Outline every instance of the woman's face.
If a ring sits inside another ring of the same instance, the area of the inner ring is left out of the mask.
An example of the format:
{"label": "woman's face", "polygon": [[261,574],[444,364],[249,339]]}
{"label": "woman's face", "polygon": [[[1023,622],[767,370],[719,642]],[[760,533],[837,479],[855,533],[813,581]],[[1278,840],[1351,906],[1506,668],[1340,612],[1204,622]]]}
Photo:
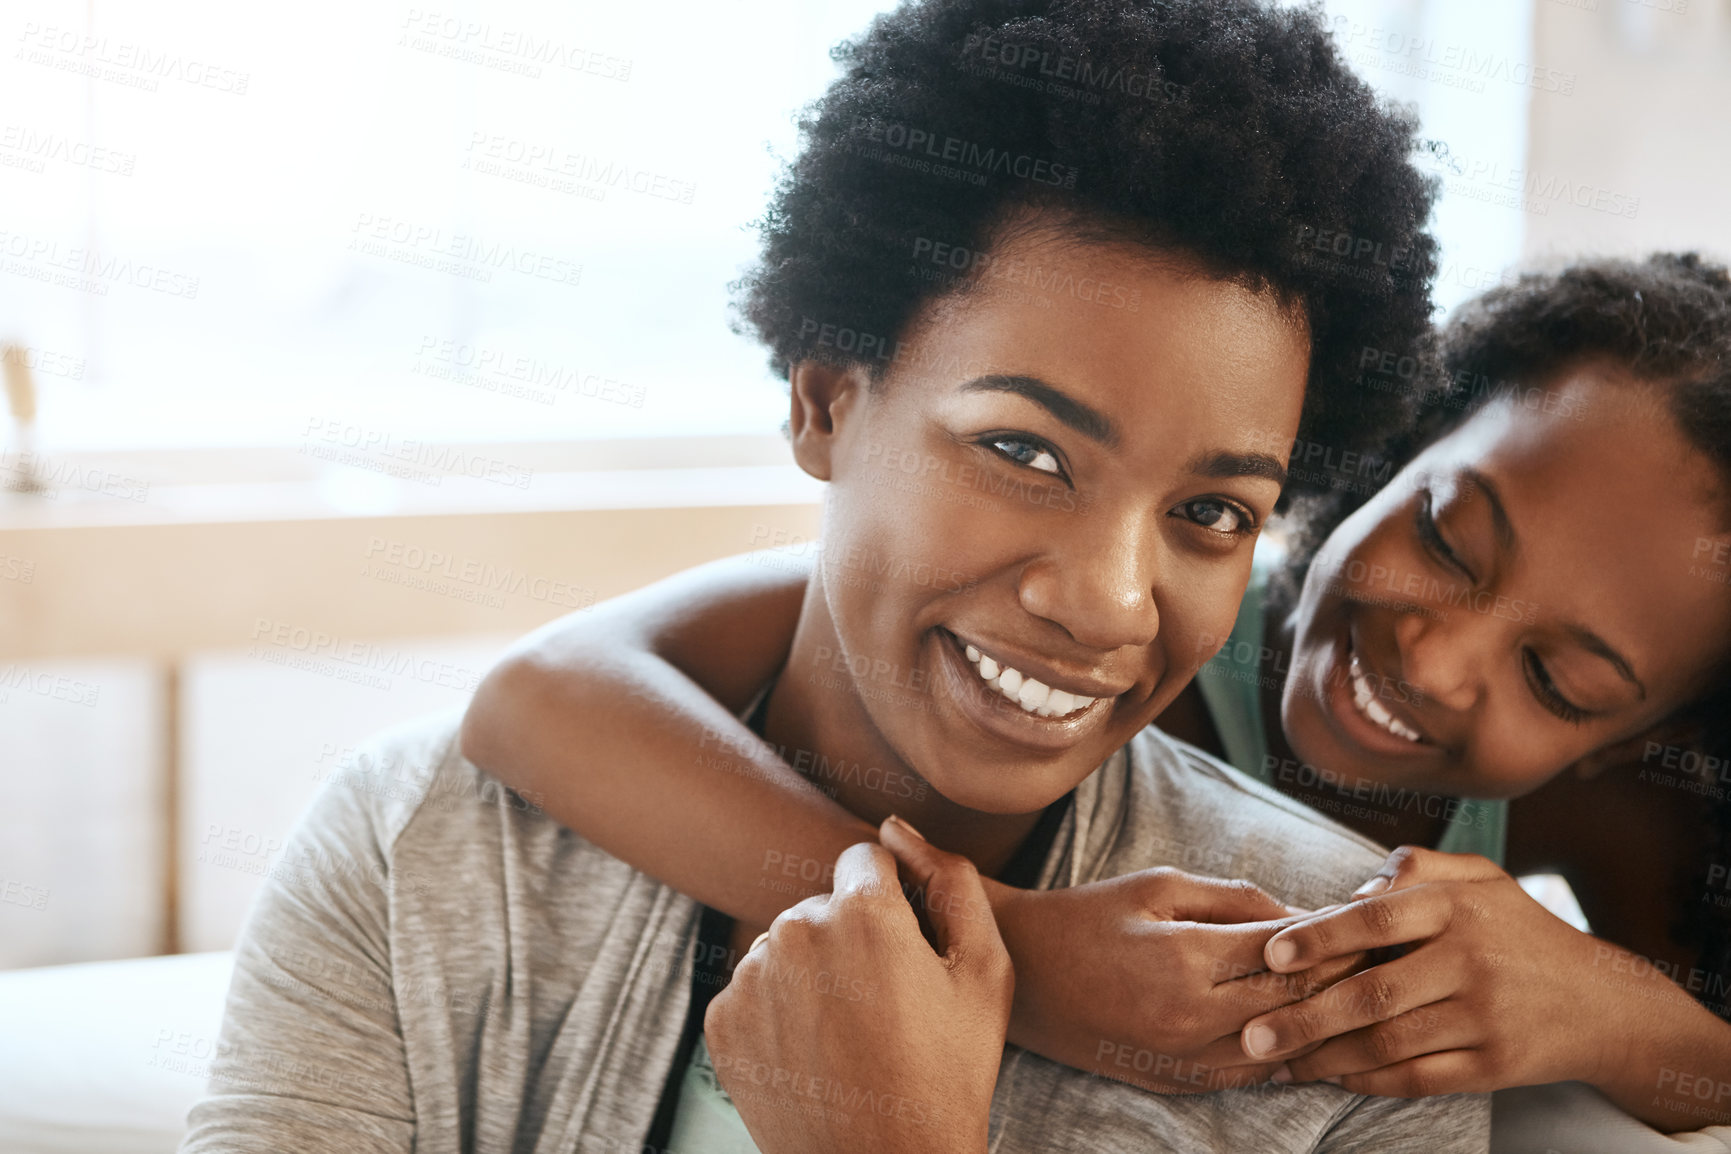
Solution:
{"label": "woman's face", "polygon": [[1342,776],[1447,794],[1496,798],[1524,794],[1597,749],[1638,734],[1695,695],[1724,654],[1731,625],[1731,593],[1700,560],[1726,539],[1718,474],[1681,436],[1657,393],[1615,378],[1606,367],[1587,366],[1564,373],[1530,406],[1496,401],[1426,451],[1329,537],[1306,579],[1298,611],[1293,663],[1283,694],[1281,722],[1301,759]]}
{"label": "woman's face", "polygon": [[1265,447],[1291,445],[1299,421],[1309,354],[1308,333],[1276,301],[1134,249],[1023,238],[994,253],[994,266],[1030,269],[1022,279],[987,278],[977,291],[936,302],[913,324],[877,389],[858,388],[832,410],[824,547],[818,573],[837,644],[809,674],[856,696],[866,724],[906,763],[955,804],[996,813],[1031,813],[1066,793],[1169,703],[1230,628],[1249,575],[1253,543],[1280,492],[1286,460]]}

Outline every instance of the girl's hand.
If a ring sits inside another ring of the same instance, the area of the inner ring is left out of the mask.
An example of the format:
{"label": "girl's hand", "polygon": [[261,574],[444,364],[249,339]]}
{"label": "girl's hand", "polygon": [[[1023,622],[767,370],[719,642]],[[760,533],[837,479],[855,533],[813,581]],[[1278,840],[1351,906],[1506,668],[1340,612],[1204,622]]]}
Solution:
{"label": "girl's hand", "polygon": [[[1370,967],[1306,1001],[1257,1017],[1242,1030],[1243,1053],[1260,1060],[1290,1059],[1275,1081],[1329,1081],[1355,1093],[1400,1097],[1489,1090],[1567,1080],[1598,1082],[1610,1062],[1619,1015],[1610,1008],[1610,966],[1601,964],[1616,950],[1568,925],[1529,896],[1511,876],[1485,858],[1402,846],[1348,904],[1318,913],[1270,937],[1264,952],[1271,971],[1294,972],[1343,955],[1410,945],[1400,956]],[[1606,980],[1594,982],[1596,966]]]}
{"label": "girl's hand", "polygon": [[1238,1032],[1248,1019],[1305,997],[1354,969],[1360,960],[1349,956],[1291,974],[1268,974],[1262,959],[1268,938],[1296,919],[1287,907],[1248,882],[1213,879],[1163,867],[1066,889],[1027,892],[987,883],[999,925],[1018,974],[1008,1040],[1064,1064],[1162,1093],[1198,1093],[1263,1082],[1279,1064],[1279,1059],[1247,1060],[1239,1047]]}

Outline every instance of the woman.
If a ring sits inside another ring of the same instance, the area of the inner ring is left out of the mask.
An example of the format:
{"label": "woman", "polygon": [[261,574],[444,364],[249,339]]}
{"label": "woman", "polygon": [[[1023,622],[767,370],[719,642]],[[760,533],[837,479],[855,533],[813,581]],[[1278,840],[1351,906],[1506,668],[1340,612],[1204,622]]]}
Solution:
{"label": "woman", "polygon": [[[1426,330],[1429,190],[1408,162],[1413,130],[1344,69],[1314,11],[1211,0],[1069,4],[948,0],[903,6],[839,53],[845,72],[807,118],[804,144],[765,221],[765,257],[746,285],[746,314],[789,378],[794,458],[826,488],[831,546],[857,557],[922,557],[972,578],[962,587],[835,582],[805,596],[788,656],[807,676],[777,676],[724,656],[709,672],[769,741],[930,785],[899,809],[935,846],[963,853],[1016,898],[1109,917],[1131,890],[1180,917],[1225,914],[1229,964],[1250,972],[1288,910],[1247,887],[1147,872],[1202,831],[1234,837],[1233,870],[1309,909],[1341,898],[1380,858],[1371,845],[1188,752],[1146,727],[1194,675],[1208,636],[1229,630],[1249,576],[1255,532],[1283,501],[1283,465],[1266,447],[1304,435],[1368,447],[1400,422],[1401,398],[1361,391],[1351,375],[1362,347],[1413,348]],[[387,871],[389,893],[341,879],[270,879],[240,946],[213,1098],[195,1108],[190,1149],[227,1149],[287,1117],[296,1127],[258,1141],[320,1150],[365,1129],[382,1148],[614,1149],[613,1141],[711,1151],[742,1138],[737,1118],[706,1092],[702,1002],[763,924],[716,917],[537,814],[432,806],[334,787],[296,839]],[[995,1150],[1221,1141],[1258,1150],[1364,1149],[1374,1139],[1480,1149],[1488,1105],[1473,1095],[1395,1103],[1312,1085],[1242,1103],[1146,1094],[1017,1052],[982,1030],[967,1054],[995,1113]],[[977,63],[981,38],[1085,62],[1101,100],[1051,102]],[[977,687],[969,645],[1014,655],[1069,700],[1057,717],[1005,711]],[[1189,966],[1232,1029],[1339,971],[1274,982]],[[1315,267],[1291,238],[1321,223],[1413,253],[1402,269]],[[295,1071],[311,1051],[322,1077],[287,1101],[241,1100],[248,1055],[286,1055]],[[809,975],[836,1002],[891,988],[892,974]],[[908,263],[942,244],[974,273],[959,282],[908,276]],[[846,781],[844,820],[873,834],[885,797]],[[1126,1069],[1172,1080],[1172,1054],[1156,1067],[1116,1028],[1092,1039],[1122,1049]],[[444,739],[428,784],[476,778]],[[780,812],[771,836],[802,846],[809,814]],[[332,996],[328,973],[364,975],[367,1001]],[[351,1048],[369,1051],[364,1094],[349,1081]],[[331,1109],[301,1108],[330,1085]]]}
{"label": "woman", "polygon": [[[1606,774],[1605,795],[1638,775],[1617,756],[1716,715],[1731,643],[1731,599],[1700,558],[1724,554],[1731,464],[1731,293],[1724,270],[1685,256],[1598,263],[1494,291],[1465,309],[1444,337],[1445,387],[1393,480],[1345,519],[1320,547],[1290,613],[1251,600],[1222,656],[1158,723],[1378,839],[1459,846],[1464,830],[1496,854],[1502,816],[1496,808],[1430,805],[1437,797],[1511,798],[1538,789],[1569,768]],[[1274,1080],[1326,1079],[1361,1092],[1410,1095],[1580,1079],[1666,1131],[1731,1119],[1700,1103],[1698,1078],[1731,1085],[1731,1031],[1645,961],[1556,921],[1488,860],[1399,852],[1361,900],[1282,931],[1268,945],[1269,969],[1285,973],[1366,949],[1424,943],[1305,1002],[1244,1021],[1232,1044],[1176,1038],[1163,1021],[1185,1003],[1166,983],[1122,985],[1138,961],[1112,923],[1052,918],[1040,929],[1019,925],[1012,896],[993,897],[1019,976],[1011,1040],[1107,1075],[1114,1073],[1064,1037],[1097,1037],[1101,1024],[1134,1020],[1150,1044],[1228,1064],[1286,1058]],[[785,864],[823,861],[863,831],[809,788],[870,773],[751,742],[664,657],[706,682],[711,650],[767,673],[779,665],[803,580],[747,561],[645,596],[612,618],[561,622],[494,674],[471,709],[465,741],[482,766],[544,794],[551,812],[656,874],[744,917],[758,917],[824,883]],[[1606,855],[1596,839],[1515,839],[1512,859],[1570,873],[1596,925],[1650,957],[1708,959],[1692,988],[1720,996],[1716,902],[1689,882],[1711,875],[1712,833],[1696,793],[1645,785],[1635,805],[1609,806],[1626,827],[1673,836],[1637,840],[1638,855]],[[970,651],[982,681],[1027,705],[991,653]],[[928,783],[877,777],[884,811],[898,809]],[[1682,908],[1620,898],[1606,875],[1633,880],[1636,895],[1686,891]],[[737,845],[733,877],[715,877],[713,850]],[[774,841],[758,836],[772,809],[785,815]],[[568,732],[588,734],[582,758],[571,755]],[[1187,859],[1212,874],[1206,851]]]}

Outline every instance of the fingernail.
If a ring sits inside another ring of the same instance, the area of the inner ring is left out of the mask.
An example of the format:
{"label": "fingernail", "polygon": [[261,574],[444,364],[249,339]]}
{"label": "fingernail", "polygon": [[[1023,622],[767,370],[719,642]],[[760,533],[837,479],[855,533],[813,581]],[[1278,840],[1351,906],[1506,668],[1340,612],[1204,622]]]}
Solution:
{"label": "fingernail", "polygon": [[1342,1080],[1340,1076],[1331,1076],[1326,1078],[1320,1079],[1320,1081],[1338,1087],[1342,1086]]}
{"label": "fingernail", "polygon": [[1384,876],[1379,876],[1371,879],[1354,891],[1353,896],[1358,897],[1372,896],[1386,890],[1390,884],[1390,879]]}
{"label": "fingernail", "polygon": [[1256,1058],[1272,1051],[1278,1042],[1273,1029],[1258,1024],[1245,1027],[1242,1038],[1242,1046],[1249,1057]]}
{"label": "fingernail", "polygon": [[922,841],[927,840],[919,831],[904,819],[897,815],[892,814],[887,820],[892,821],[912,835]]}
{"label": "fingernail", "polygon": [[1271,968],[1279,970],[1292,964],[1298,955],[1298,947],[1289,939],[1276,938],[1268,945],[1266,953],[1267,959]]}
{"label": "fingernail", "polygon": [[1288,1064],[1283,1063],[1270,1074],[1269,1081],[1276,1084],[1289,1084],[1293,1079],[1293,1074]]}

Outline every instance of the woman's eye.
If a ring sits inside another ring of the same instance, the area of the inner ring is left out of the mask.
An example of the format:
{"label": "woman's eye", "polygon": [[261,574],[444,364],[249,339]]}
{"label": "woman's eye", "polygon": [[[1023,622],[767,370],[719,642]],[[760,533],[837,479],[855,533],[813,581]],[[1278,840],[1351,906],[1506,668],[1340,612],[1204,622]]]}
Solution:
{"label": "woman's eye", "polygon": [[1186,518],[1212,531],[1227,535],[1234,535],[1249,532],[1253,527],[1253,519],[1248,512],[1235,504],[1218,498],[1202,498],[1183,503],[1178,509]]}
{"label": "woman's eye", "polygon": [[1055,454],[1040,443],[1020,438],[1000,437],[990,441],[991,448],[1021,465],[1056,475],[1062,475],[1062,468]]}

